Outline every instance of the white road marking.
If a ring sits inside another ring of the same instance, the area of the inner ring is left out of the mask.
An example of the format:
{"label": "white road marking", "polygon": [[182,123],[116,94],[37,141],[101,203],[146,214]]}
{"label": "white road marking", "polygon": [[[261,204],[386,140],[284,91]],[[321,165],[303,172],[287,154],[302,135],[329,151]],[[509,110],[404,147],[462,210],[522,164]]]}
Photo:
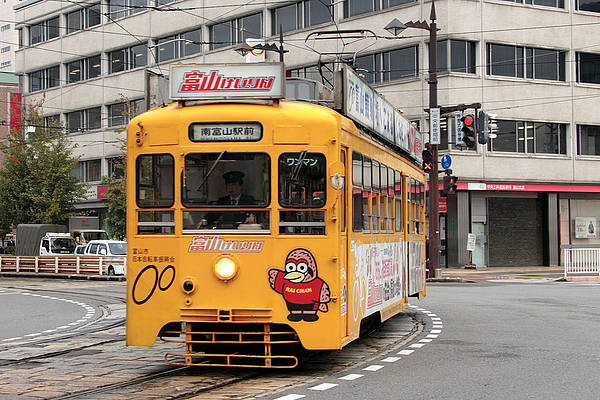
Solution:
{"label": "white road marking", "polygon": [[310,390],[324,391],[332,388],[338,386],[338,384],[328,383],[324,383],[313,387],[307,388]]}
{"label": "white road marking", "polygon": [[431,320],[434,321],[441,321],[441,318],[437,317],[432,317]]}
{"label": "white road marking", "polygon": [[33,337],[41,335],[43,333],[31,333],[33,334],[29,334],[23,335],[26,337]]}
{"label": "white road marking", "polygon": [[368,371],[377,371],[383,368],[385,366],[381,365],[371,365],[363,369],[363,370]]}
{"label": "white road marking", "polygon": [[400,357],[388,357],[386,358],[381,360],[382,362],[386,362],[390,363],[395,362],[401,359]]}
{"label": "white road marking", "polygon": [[357,379],[364,376],[365,375],[359,374],[350,374],[339,378],[338,379],[350,381]]}
{"label": "white road marking", "polygon": [[18,340],[23,338],[21,337],[15,337],[11,338],[7,338],[2,340],[3,341],[13,341]]}
{"label": "white road marking", "polygon": [[438,338],[439,335],[434,334],[430,334],[425,337],[430,338],[434,339],[432,338]]}
{"label": "white road marking", "polygon": [[426,345],[423,343],[415,343],[417,344],[412,344],[408,347],[415,348],[421,348]]}
{"label": "white road marking", "polygon": [[300,399],[306,397],[305,395],[293,394],[290,394],[273,400],[295,400]]}
{"label": "white road marking", "polygon": [[439,330],[431,330],[430,333],[435,334],[440,334],[442,331],[438,329]]}
{"label": "white road marking", "polygon": [[428,343],[432,342],[432,339],[422,339],[418,342],[424,343]]}
{"label": "white road marking", "polygon": [[402,350],[396,354],[401,355],[409,355],[413,353],[415,351],[413,350]]}

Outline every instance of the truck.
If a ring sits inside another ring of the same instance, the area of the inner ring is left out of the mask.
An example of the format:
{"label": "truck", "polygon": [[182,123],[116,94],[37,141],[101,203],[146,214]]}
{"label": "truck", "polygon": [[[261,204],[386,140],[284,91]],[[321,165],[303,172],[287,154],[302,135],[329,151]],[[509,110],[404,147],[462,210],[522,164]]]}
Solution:
{"label": "truck", "polygon": [[53,256],[70,255],[74,254],[76,243],[72,236],[68,233],[66,225],[50,224],[19,224],[17,227],[17,238],[15,248],[15,255],[20,256]]}
{"label": "truck", "polygon": [[106,231],[99,229],[99,217],[95,216],[75,216],[69,218],[69,231],[71,235],[75,240],[78,245],[86,244],[91,240],[108,240],[109,238]]}

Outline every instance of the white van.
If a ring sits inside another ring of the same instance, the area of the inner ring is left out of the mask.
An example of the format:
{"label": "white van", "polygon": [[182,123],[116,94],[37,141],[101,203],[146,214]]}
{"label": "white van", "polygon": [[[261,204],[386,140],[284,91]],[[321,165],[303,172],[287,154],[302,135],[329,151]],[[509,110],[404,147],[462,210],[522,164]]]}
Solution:
{"label": "white van", "polygon": [[105,272],[109,275],[125,275],[125,262],[121,263],[112,262],[111,257],[126,257],[127,251],[126,241],[106,240],[93,240],[88,243],[83,255],[86,256],[94,256],[109,257],[104,263],[106,269]]}

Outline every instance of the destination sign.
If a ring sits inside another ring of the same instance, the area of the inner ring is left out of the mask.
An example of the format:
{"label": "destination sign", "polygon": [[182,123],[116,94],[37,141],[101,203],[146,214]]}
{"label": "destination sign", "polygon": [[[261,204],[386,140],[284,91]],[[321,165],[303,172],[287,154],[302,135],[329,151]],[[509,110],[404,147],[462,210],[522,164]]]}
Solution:
{"label": "destination sign", "polygon": [[258,123],[219,123],[203,124],[198,123],[190,125],[190,140],[194,142],[238,141],[259,141],[262,137],[262,126]]}

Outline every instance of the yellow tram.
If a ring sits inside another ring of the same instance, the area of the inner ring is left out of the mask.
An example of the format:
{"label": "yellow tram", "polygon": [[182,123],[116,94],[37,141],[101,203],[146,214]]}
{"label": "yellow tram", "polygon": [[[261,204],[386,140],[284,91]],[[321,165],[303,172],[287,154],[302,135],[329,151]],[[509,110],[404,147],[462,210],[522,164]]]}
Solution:
{"label": "yellow tram", "polygon": [[[152,346],[157,338],[181,344],[181,351],[165,354],[166,362],[178,365],[209,365],[283,368],[296,366],[301,351],[340,349],[359,336],[361,323],[370,318],[381,322],[406,309],[408,296],[425,296],[425,175],[419,165],[421,134],[372,91],[346,66],[335,78],[340,87],[341,107],[356,120],[379,112],[382,135],[376,135],[377,120],[368,131],[338,111],[310,102],[284,100],[285,80],[282,63],[171,66],[171,97],[179,101],[149,111],[133,119],[128,128],[127,158],[128,180],[127,244],[127,345]],[[297,82],[299,88],[319,89],[315,82]]]}

